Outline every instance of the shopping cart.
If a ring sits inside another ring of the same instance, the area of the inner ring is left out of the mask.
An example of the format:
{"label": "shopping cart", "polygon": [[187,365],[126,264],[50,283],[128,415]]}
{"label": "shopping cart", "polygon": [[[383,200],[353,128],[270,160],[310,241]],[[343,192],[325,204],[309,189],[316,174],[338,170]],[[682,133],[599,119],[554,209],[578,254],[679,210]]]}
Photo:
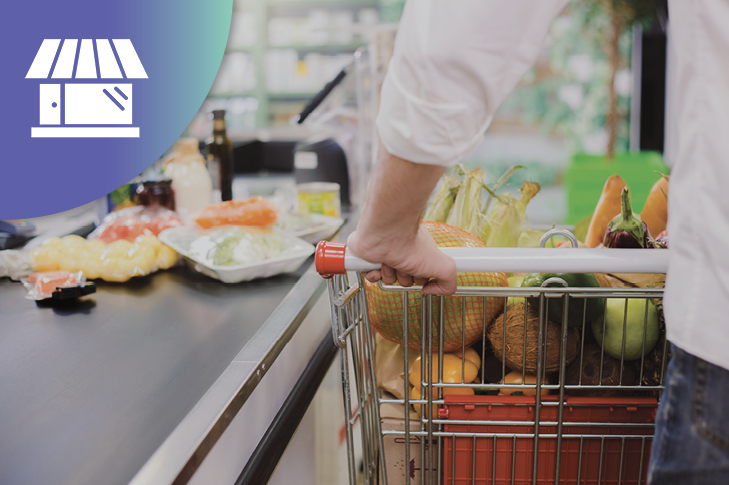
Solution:
{"label": "shopping cart", "polygon": [[[534,288],[460,287],[453,297],[420,296],[419,288],[378,285],[380,290],[402,295],[404,389],[400,400],[378,388],[375,378],[375,329],[370,326],[366,285],[362,273],[377,267],[353,256],[344,245],[323,242],[317,247],[316,268],[328,281],[334,342],[340,347],[350,482],[356,484],[355,425],[359,424],[361,436],[364,483],[372,483],[471,484],[540,484],[544,483],[645,484],[658,396],[663,388],[669,345],[662,335],[648,354],[655,337],[650,316],[656,309],[662,326],[662,288],[574,288],[557,276]],[[669,250],[599,249],[544,249],[544,243],[556,234],[566,235],[577,245],[571,233],[560,229],[546,233],[539,248],[441,248],[455,259],[458,272],[666,274]],[[465,335],[461,349],[462,365],[460,382],[444,382],[444,298],[457,298],[463,306],[461,316],[465,319],[467,301],[493,299],[503,301],[505,315],[492,321],[482,321],[479,373],[475,381],[466,382]],[[620,358],[608,356],[604,349],[609,301],[620,301],[624,307]],[[508,298],[524,298],[524,344],[507,346],[507,315],[511,308]],[[640,349],[645,357],[628,362],[627,348],[637,344],[628,338],[628,323],[634,325],[636,303],[645,308]],[[591,331],[587,307],[602,300],[602,341],[590,343]],[[419,398],[412,399],[407,389],[413,352],[420,356]],[[383,426],[380,411],[383,406],[402,410],[402,427]],[[421,342],[408,342],[408,326],[421,325]],[[416,322],[408,298],[415,293],[420,299],[420,319]],[[486,355],[489,348],[502,348],[494,379],[493,359]],[[551,321],[550,306],[562,305],[561,322]],[[570,321],[575,303],[584,308],[581,321]],[[539,318],[530,335],[527,315],[531,309]],[[501,344],[493,338],[494,325],[504,325]],[[513,383],[506,382],[512,366],[518,368]],[[522,358],[521,365],[512,358],[506,366],[508,351]],[[476,396],[459,394],[465,387],[475,391]],[[606,362],[613,362],[613,372],[606,375]],[[554,346],[560,347],[555,369]],[[593,374],[585,373],[591,361]],[[567,348],[577,346],[579,353]]]}

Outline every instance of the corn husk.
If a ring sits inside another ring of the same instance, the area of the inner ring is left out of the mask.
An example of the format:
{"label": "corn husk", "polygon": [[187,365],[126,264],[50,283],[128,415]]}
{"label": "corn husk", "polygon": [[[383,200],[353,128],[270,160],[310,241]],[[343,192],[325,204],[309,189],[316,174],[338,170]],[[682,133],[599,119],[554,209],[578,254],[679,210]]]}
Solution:
{"label": "corn husk", "polygon": [[525,167],[517,166],[508,169],[495,183],[486,183],[486,172],[479,168],[470,170],[462,165],[457,165],[444,174],[423,215],[424,220],[443,222],[459,228],[477,236],[489,246],[498,247],[516,247],[522,234],[522,226],[527,205],[539,190],[539,185],[532,182],[525,182],[522,186],[522,196],[518,199],[508,195],[497,195],[497,191],[503,187],[517,170]]}
{"label": "corn husk", "polygon": [[448,224],[459,228],[477,236],[481,237],[479,233],[481,228],[484,223],[484,217],[481,210],[481,195],[483,188],[483,180],[486,174],[482,169],[476,169],[465,172],[463,183],[456,196],[452,207],[445,222]]}
{"label": "corn husk", "polygon": [[445,222],[455,201],[457,193],[461,187],[461,182],[458,171],[459,167],[453,167],[457,170],[450,170],[444,174],[440,181],[437,189],[424,213],[423,220],[439,222]]}
{"label": "corn husk", "polygon": [[540,185],[535,182],[524,182],[520,190],[521,196],[517,199],[509,194],[504,194],[497,200],[495,200],[486,217],[491,230],[488,238],[485,242],[488,247],[517,247],[522,231],[522,227],[526,211],[527,205],[540,190]]}
{"label": "corn husk", "polygon": [[539,247],[539,243],[541,238],[545,233],[544,231],[529,229],[527,230],[522,230],[517,243],[517,247],[524,248],[535,248]]}

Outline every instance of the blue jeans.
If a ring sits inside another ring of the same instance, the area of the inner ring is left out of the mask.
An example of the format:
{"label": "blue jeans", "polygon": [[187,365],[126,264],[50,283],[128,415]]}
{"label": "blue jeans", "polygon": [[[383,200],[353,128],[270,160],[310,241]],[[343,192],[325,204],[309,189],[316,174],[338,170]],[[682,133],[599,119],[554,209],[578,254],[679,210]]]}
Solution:
{"label": "blue jeans", "polygon": [[673,357],[668,367],[666,388],[661,398],[656,419],[656,427],[649,467],[648,485],[729,485],[729,371],[706,362],[673,345]]}

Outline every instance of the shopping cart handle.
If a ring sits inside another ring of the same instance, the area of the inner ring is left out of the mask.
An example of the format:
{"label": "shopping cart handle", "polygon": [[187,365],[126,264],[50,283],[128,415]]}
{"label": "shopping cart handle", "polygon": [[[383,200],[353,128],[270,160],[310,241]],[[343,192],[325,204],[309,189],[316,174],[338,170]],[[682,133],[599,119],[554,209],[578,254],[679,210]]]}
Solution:
{"label": "shopping cart handle", "polygon": [[[440,248],[442,252],[454,258],[458,272],[572,273],[666,273],[670,254],[669,249],[623,249],[593,248],[550,249],[540,248]],[[382,264],[370,263],[353,255],[344,244],[322,241],[317,245],[315,265],[318,273],[325,277],[337,274],[343,274],[347,271],[364,272],[379,269]]]}

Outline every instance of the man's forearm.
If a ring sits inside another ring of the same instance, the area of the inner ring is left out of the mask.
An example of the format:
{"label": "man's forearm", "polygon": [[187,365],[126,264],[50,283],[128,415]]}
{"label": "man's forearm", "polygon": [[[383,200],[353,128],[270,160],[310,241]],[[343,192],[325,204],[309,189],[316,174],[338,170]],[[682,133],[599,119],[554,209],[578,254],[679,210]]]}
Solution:
{"label": "man's forearm", "polygon": [[357,230],[348,237],[349,248],[355,255],[374,263],[382,263],[381,269],[368,272],[365,276],[370,282],[381,281],[386,284],[398,283],[403,286],[423,286],[423,294],[452,295],[456,290],[456,268],[453,259],[441,252],[426,228],[419,224],[420,216],[432,190],[445,170],[445,167],[413,163],[391,155],[382,147],[371,180],[367,198],[361,214]]}
{"label": "man's forearm", "polygon": [[418,227],[420,216],[431,193],[446,167],[412,163],[390,154],[381,147],[368,192],[367,199],[362,211],[358,227],[365,239],[376,245],[377,239],[399,240],[407,241],[415,237]]}

